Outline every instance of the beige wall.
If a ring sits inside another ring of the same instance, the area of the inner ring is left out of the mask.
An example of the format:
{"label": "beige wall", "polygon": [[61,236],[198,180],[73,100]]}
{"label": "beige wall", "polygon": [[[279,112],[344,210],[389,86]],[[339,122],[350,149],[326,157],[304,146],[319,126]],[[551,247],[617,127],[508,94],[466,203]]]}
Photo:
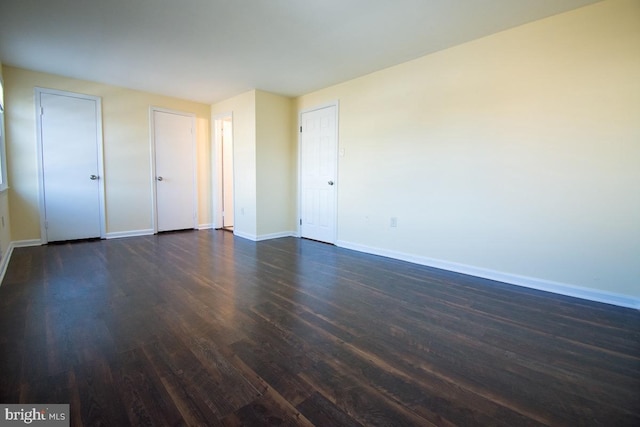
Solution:
{"label": "beige wall", "polygon": [[233,118],[234,170],[234,231],[237,235],[255,240],[278,235],[295,233],[295,200],[292,196],[292,188],[295,184],[296,176],[295,168],[291,161],[291,153],[295,151],[294,140],[292,136],[294,103],[293,99],[257,90],[253,90],[213,105],[212,106],[212,118],[218,117],[222,114],[231,114]]}
{"label": "beige wall", "polygon": [[253,239],[257,235],[256,176],[256,91],[252,90],[211,106],[212,118],[222,114],[231,113],[233,118],[234,174],[234,232],[239,235]]}
{"label": "beige wall", "polygon": [[[254,90],[210,106],[86,82],[6,67],[8,144],[12,239],[18,240],[39,238],[33,85],[103,96],[108,232],[148,229],[151,225],[148,105],[195,112],[198,118],[200,223],[211,223],[209,117],[232,112],[234,123],[236,233],[251,238],[290,231],[295,227],[297,168],[296,112],[335,100],[340,102],[339,134],[344,155],[339,158],[338,243],[345,246],[474,272],[495,272],[510,280],[538,281],[640,299],[640,263],[636,262],[640,249],[640,125],[640,3],[635,0],[607,0],[597,4],[528,24],[303,96],[292,102],[285,98]],[[398,228],[389,228],[390,217],[398,217]],[[6,208],[6,196],[0,195],[0,210]]]}
{"label": "beige wall", "polygon": [[[10,223],[9,206],[8,190],[0,192],[0,260],[3,260],[7,252],[9,245],[11,242]],[[2,65],[0,62],[0,80],[3,80]],[[0,131],[4,136],[5,132],[5,128],[1,128]],[[0,123],[1,127],[4,123]]]}
{"label": "beige wall", "polygon": [[293,120],[294,101],[290,98],[256,90],[256,116],[257,182],[257,205],[258,209],[257,224],[258,237],[284,233],[294,234],[296,229],[294,216],[296,211],[294,200],[291,196],[293,187],[297,178],[297,173],[291,161],[291,153],[296,150],[295,139],[293,139],[291,130],[296,126]]}
{"label": "beige wall", "polygon": [[211,224],[210,135],[210,109],[208,105],[106,85],[5,66],[3,69],[6,87],[7,149],[8,153],[10,192],[13,241],[40,239],[38,199],[38,178],[36,148],[36,132],[34,86],[43,87],[98,96],[102,99],[106,203],[106,224],[107,234],[152,230],[152,187],[149,124],[149,108],[154,106],[196,114],[196,129],[198,168],[199,224]]}
{"label": "beige wall", "polygon": [[[341,244],[418,259],[487,270],[640,298],[640,196],[640,3],[636,0],[611,0],[515,28],[298,98],[297,110],[339,99],[340,105],[340,145],[346,155],[339,160],[339,193],[338,238]],[[390,217],[398,217],[398,228],[389,228]]]}

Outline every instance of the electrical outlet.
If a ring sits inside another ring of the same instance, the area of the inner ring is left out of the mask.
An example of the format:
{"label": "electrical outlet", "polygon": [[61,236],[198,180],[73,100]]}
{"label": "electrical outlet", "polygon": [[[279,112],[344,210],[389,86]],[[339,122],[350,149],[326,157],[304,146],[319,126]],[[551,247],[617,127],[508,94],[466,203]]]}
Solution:
{"label": "electrical outlet", "polygon": [[390,227],[395,228],[397,227],[397,217],[391,217],[390,220]]}

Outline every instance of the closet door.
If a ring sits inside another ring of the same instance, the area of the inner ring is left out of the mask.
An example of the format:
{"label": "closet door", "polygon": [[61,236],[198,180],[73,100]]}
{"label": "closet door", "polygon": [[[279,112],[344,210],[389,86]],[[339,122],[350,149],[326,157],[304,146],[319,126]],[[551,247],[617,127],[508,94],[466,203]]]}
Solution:
{"label": "closet door", "polygon": [[103,195],[101,173],[102,169],[101,152],[102,144],[100,120],[100,99],[84,95],[39,89],[36,93],[39,122],[39,143],[41,174],[41,211],[43,234],[43,241],[48,242],[104,237]]}
{"label": "closet door", "polygon": [[184,113],[152,110],[153,130],[155,161],[155,173],[156,217],[157,232],[196,228],[196,196],[194,154],[194,116]]}

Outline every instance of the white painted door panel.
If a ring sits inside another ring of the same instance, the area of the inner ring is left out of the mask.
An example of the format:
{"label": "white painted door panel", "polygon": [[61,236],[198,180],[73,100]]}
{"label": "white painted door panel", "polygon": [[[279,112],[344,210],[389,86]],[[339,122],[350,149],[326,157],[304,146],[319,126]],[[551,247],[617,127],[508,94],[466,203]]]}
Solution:
{"label": "white painted door panel", "polygon": [[155,153],[157,232],[165,231],[195,228],[195,189],[193,131],[193,117],[174,113],[153,110],[153,118]]}
{"label": "white painted door panel", "polygon": [[336,228],[337,149],[336,106],[331,106],[325,108],[303,113],[301,117],[302,126],[301,149],[301,235],[303,237],[335,244]]}
{"label": "white painted door panel", "polygon": [[41,119],[40,126],[41,138],[44,210],[47,242],[101,237],[101,215],[98,143],[97,101],[90,99],[46,93],[40,93]]}

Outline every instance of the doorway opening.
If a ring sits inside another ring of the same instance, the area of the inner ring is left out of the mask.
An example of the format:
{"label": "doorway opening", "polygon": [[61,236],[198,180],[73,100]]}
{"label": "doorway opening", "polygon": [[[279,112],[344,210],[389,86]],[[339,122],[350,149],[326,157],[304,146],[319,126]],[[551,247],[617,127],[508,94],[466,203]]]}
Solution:
{"label": "doorway opening", "polygon": [[214,162],[216,172],[215,175],[214,190],[217,194],[214,198],[216,201],[216,213],[215,228],[227,231],[233,232],[234,228],[234,169],[233,165],[234,161],[233,150],[233,121],[231,112],[214,118],[215,133]]}

